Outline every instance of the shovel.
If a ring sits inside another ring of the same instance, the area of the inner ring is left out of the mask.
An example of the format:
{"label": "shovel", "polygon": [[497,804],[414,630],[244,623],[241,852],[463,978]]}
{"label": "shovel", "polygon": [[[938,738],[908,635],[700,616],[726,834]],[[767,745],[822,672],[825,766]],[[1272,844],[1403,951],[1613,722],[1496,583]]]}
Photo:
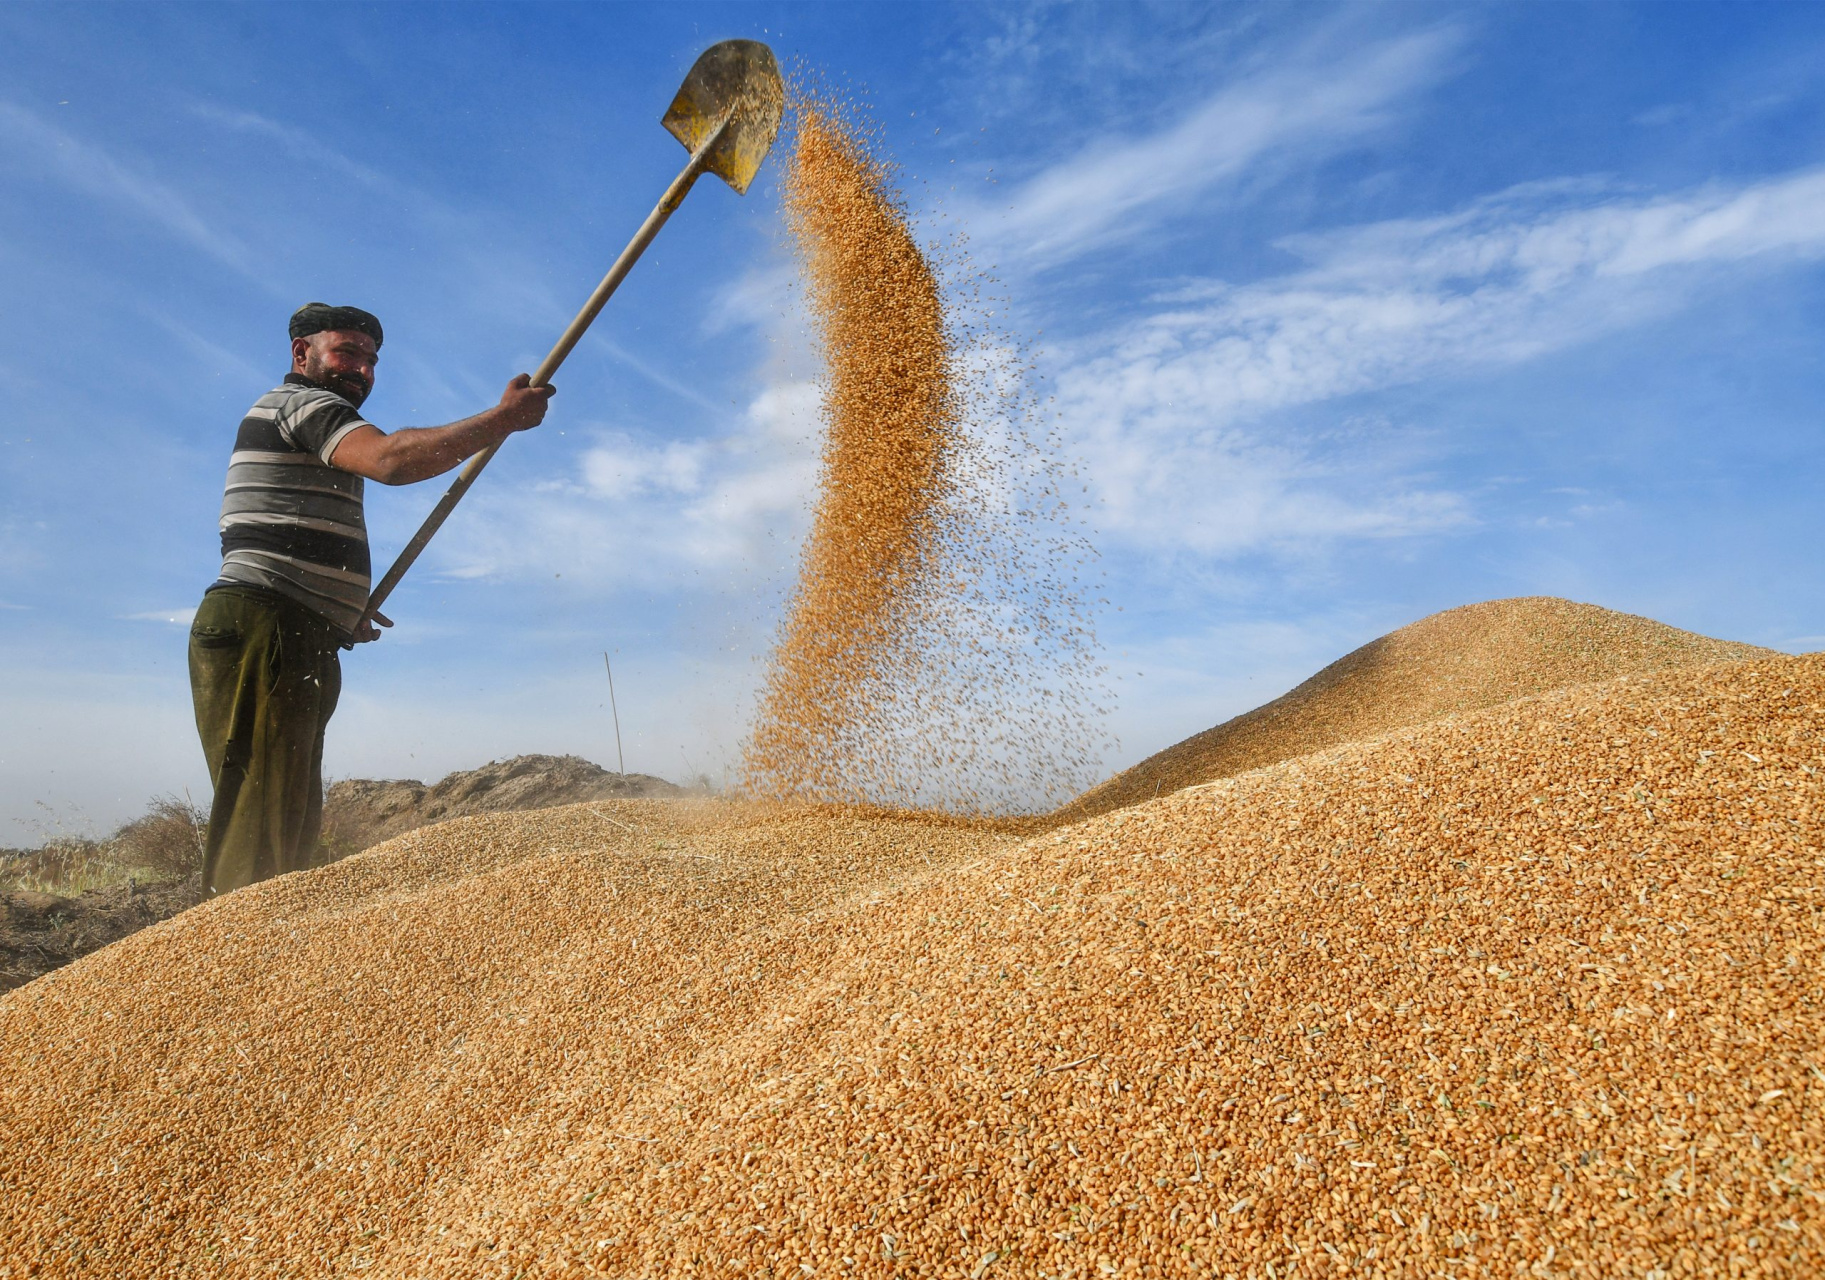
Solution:
{"label": "shovel", "polygon": [[[749,40],[728,40],[709,47],[697,59],[663,118],[662,125],[692,153],[688,161],[531,378],[533,388],[546,385],[701,174],[709,172],[721,178],[739,194],[745,194],[776,137],[783,109],[783,91],[775,57],[767,45]],[[501,446],[497,444],[470,457],[456,479],[374,589],[352,634],[360,634]]]}

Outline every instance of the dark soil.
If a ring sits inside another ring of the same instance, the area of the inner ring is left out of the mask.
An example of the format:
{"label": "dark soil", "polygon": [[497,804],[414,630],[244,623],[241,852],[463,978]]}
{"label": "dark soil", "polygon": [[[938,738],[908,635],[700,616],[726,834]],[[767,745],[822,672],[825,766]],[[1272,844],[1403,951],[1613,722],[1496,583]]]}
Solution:
{"label": "dark soil", "polygon": [[146,885],[130,884],[90,890],[74,897],[27,891],[0,893],[0,991],[10,990],[142,928],[171,917],[197,903],[201,897],[200,875],[186,879]]}

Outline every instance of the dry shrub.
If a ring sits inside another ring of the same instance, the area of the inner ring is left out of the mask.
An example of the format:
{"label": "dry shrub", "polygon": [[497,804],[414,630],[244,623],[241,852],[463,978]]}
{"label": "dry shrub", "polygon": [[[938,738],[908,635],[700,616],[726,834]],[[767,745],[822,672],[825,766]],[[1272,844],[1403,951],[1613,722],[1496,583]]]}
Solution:
{"label": "dry shrub", "polygon": [[368,807],[339,794],[334,784],[326,787],[319,842],[319,862],[330,863],[363,851],[375,843],[386,823]]}
{"label": "dry shrub", "polygon": [[108,856],[121,867],[146,871],[160,877],[183,878],[198,872],[202,864],[208,814],[186,796],[169,794],[155,798],[150,804],[147,813],[121,827],[106,843]]}
{"label": "dry shrub", "polygon": [[66,895],[137,881],[186,878],[200,871],[208,814],[185,796],[169,794],[152,799],[145,814],[124,824],[104,840],[59,831],[36,850],[16,852],[0,866],[0,886]]}
{"label": "dry shrub", "polygon": [[68,834],[59,834],[33,850],[14,851],[0,868],[0,888],[60,894],[68,894],[117,882],[120,878],[103,842]]}

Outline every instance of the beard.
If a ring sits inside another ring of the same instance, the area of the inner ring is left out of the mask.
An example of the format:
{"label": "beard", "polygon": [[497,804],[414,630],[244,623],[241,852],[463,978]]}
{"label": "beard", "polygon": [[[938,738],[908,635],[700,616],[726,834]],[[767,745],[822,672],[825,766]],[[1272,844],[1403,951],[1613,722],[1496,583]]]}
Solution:
{"label": "beard", "polygon": [[372,383],[359,374],[340,372],[328,369],[313,356],[306,361],[304,375],[313,381],[329,388],[358,408],[372,391]]}

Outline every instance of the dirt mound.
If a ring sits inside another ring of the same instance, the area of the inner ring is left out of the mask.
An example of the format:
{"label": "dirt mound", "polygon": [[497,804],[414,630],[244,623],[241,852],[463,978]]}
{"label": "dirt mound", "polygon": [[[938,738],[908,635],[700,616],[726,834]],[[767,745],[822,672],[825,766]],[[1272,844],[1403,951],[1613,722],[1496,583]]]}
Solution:
{"label": "dirt mound", "polygon": [[1553,597],[1523,597],[1469,605],[1431,615],[1357,649],[1276,700],[1180,742],[1096,786],[1058,810],[1054,818],[1074,820],[1123,808],[1187,787],[1457,713],[1482,710],[1519,698],[1573,685],[1664,669],[1774,656],[1776,651],[1695,635],[1652,620]]}
{"label": "dirt mound", "polygon": [[613,773],[580,757],[532,754],[491,763],[475,770],[451,773],[433,786],[414,780],[342,780],[328,786],[325,798],[326,843],[354,853],[419,827],[460,817],[484,813],[539,809],[594,800],[668,797],[685,794],[678,786],[651,775]]}
{"label": "dirt mound", "polygon": [[200,875],[183,880],[148,884],[129,883],[70,896],[30,891],[0,892],[0,991],[10,990],[149,925],[165,920],[196,904],[201,898]]}
{"label": "dirt mound", "polygon": [[1026,841],[949,820],[861,811],[625,801],[445,823],[335,865],[215,900],[0,1000],[0,1230],[21,1273],[493,1275],[1164,1275],[1371,1271],[1412,1274],[1807,1274],[1825,1252],[1825,655],[1670,671],[1570,689],[1252,772]]}

